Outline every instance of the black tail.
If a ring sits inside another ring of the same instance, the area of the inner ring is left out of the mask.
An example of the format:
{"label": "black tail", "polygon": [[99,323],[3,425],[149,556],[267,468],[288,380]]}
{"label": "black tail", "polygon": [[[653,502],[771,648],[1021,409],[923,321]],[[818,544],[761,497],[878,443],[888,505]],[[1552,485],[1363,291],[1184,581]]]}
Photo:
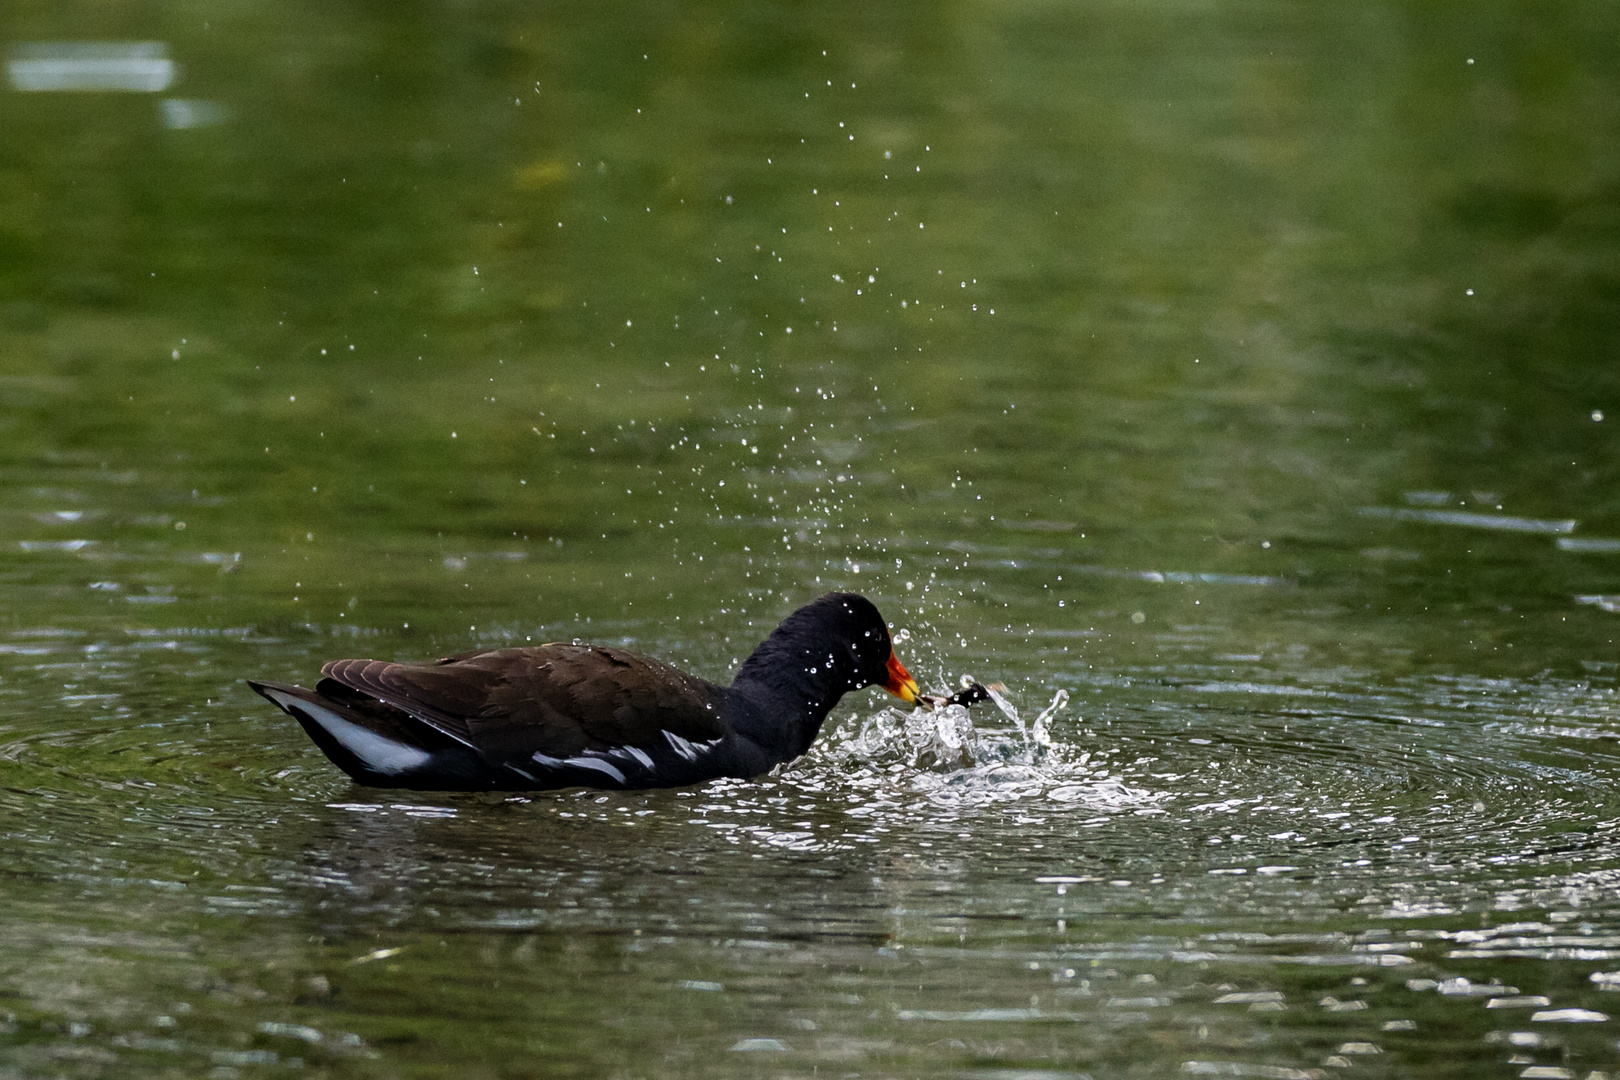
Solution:
{"label": "black tail", "polygon": [[413,730],[423,727],[398,710],[365,709],[353,703],[336,700],[296,685],[248,680],[248,686],[298,721],[312,740],[332,762],[360,784],[383,787],[412,786],[412,776],[432,763],[441,747],[426,748]]}

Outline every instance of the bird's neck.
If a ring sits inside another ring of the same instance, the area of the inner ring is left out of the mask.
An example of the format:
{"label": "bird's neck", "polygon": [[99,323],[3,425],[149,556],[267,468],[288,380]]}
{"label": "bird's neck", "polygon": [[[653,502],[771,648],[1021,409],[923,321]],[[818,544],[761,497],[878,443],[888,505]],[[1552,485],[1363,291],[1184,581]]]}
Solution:
{"label": "bird's neck", "polygon": [[850,675],[827,662],[827,650],[802,647],[787,636],[774,634],[759,646],[738,671],[730,690],[745,704],[739,726],[748,737],[785,762],[807,751],[826,718],[852,683]]}
{"label": "bird's neck", "polygon": [[830,711],[846,692],[873,681],[862,677],[857,652],[836,622],[829,622],[827,605],[818,601],[790,615],[753,652],[738,670],[732,688],[739,705],[735,721],[740,731],[779,761],[791,760],[808,750]]}
{"label": "bird's neck", "polygon": [[837,701],[837,696],[815,695],[782,682],[768,682],[739,675],[729,691],[735,703],[732,720],[734,727],[778,762],[787,762],[805,753],[816,738],[824,721]]}

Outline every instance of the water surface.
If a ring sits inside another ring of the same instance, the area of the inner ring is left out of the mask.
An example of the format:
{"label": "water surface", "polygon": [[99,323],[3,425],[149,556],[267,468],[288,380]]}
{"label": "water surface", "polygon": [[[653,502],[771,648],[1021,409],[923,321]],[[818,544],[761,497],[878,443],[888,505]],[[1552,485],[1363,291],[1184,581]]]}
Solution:
{"label": "water surface", "polygon": [[[1620,607],[1616,242],[1620,229],[1615,13],[1600,5],[1024,4],[533,8],[528,5],[46,8],[11,11],[0,171],[0,942],[0,1072],[7,1076],[1230,1076],[1431,1075],[1586,1078],[1620,1073],[1615,619]],[[831,588],[864,591],[909,638],[899,649],[928,690],[999,679],[1011,711],[907,717],[870,692],[847,697],[810,755],[768,778],[649,793],[417,794],[354,787],[241,679],[306,680],[331,656],[422,659],[480,646],[575,638],[634,647],[720,680],[787,611]]]}

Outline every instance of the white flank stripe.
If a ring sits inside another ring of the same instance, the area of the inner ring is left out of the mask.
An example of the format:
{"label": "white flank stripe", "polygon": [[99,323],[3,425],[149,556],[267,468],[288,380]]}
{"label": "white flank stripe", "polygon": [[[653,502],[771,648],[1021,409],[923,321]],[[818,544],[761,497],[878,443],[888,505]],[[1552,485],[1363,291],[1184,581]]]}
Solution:
{"label": "white flank stripe", "polygon": [[691,742],[665,729],[663,734],[674,750],[683,758],[689,762],[695,762],[697,757],[697,749]]}
{"label": "white flank stripe", "polygon": [[331,710],[305,700],[270,690],[271,699],[286,710],[304,714],[322,727],[369,768],[384,775],[397,775],[427,763],[431,755],[424,751],[378,734],[342,718]]}
{"label": "white flank stripe", "polygon": [[588,757],[573,757],[565,760],[564,764],[577,768],[598,770],[609,776],[617,782],[621,783],[625,782],[625,775],[617,768],[609,763],[598,758]]}
{"label": "white flank stripe", "polygon": [[597,758],[579,756],[566,759],[558,759],[536,751],[531,758],[536,764],[548,769],[557,770],[569,768],[594,770],[602,772],[621,784],[627,779],[621,771],[607,762]]}

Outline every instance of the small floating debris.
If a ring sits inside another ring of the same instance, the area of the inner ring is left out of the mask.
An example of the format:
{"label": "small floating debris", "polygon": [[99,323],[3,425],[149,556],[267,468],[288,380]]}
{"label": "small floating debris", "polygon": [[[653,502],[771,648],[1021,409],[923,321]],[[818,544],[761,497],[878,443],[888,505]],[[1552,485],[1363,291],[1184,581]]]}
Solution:
{"label": "small floating debris", "polygon": [[356,965],[363,964],[392,957],[403,952],[405,947],[394,947],[392,948],[379,949],[351,960],[350,964]]}

